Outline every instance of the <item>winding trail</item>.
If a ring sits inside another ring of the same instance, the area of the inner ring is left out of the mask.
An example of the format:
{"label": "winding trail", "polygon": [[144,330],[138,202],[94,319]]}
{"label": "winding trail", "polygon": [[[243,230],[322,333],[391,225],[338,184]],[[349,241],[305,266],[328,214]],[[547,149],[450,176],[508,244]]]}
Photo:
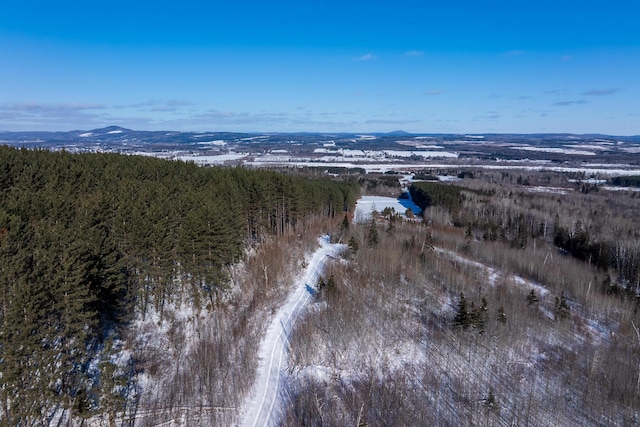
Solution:
{"label": "winding trail", "polygon": [[315,290],[318,279],[323,270],[326,259],[338,254],[345,246],[341,244],[330,244],[328,235],[319,238],[320,247],[316,250],[304,271],[285,302],[272,319],[258,351],[259,364],[256,375],[256,381],[244,404],[240,414],[240,425],[246,427],[259,427],[275,425],[279,419],[281,407],[281,384],[286,373],[287,357],[290,334],[295,323],[302,310],[309,302]]}

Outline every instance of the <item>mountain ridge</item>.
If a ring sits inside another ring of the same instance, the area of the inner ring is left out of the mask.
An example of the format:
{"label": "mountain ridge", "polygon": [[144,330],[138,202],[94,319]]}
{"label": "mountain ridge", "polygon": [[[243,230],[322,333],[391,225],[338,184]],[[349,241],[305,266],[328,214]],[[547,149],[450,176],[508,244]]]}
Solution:
{"label": "mountain ridge", "polygon": [[[136,130],[114,125],[89,130],[55,131],[12,131],[0,130],[3,139],[15,140],[39,138],[49,141],[63,140],[68,141],[75,139],[82,141],[89,141],[104,138],[120,138],[125,135],[151,139],[163,136],[165,141],[188,138],[200,138],[204,135],[221,135],[229,137],[268,136],[290,136],[294,135],[315,136],[325,136],[334,135],[340,137],[348,137],[362,135],[362,132],[244,132],[198,131],[180,131],[170,130],[158,131]],[[442,138],[456,138],[469,139],[470,142],[489,137],[494,138],[536,138],[551,139],[555,138],[564,139],[574,137],[580,139],[592,139],[596,138],[613,139],[631,142],[640,142],[640,135],[612,135],[596,133],[577,134],[573,133],[457,133],[413,133],[400,130],[395,130],[390,132],[375,132],[367,134],[379,137],[407,137],[430,136]]]}

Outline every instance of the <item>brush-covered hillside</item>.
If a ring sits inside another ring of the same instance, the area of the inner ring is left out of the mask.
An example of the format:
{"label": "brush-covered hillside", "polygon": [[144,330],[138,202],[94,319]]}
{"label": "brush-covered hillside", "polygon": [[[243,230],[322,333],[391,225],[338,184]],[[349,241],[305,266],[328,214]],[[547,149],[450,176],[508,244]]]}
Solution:
{"label": "brush-covered hillside", "polygon": [[[477,171],[453,182],[414,182],[410,188],[414,201],[424,209],[424,222],[408,221],[379,204],[377,217],[362,224],[345,224],[339,233],[350,249],[343,261],[334,263],[322,279],[317,301],[297,328],[291,340],[290,394],[283,416],[285,425],[332,426],[354,425],[435,426],[567,426],[638,425],[640,409],[640,222],[640,192],[607,190],[562,174]],[[391,185],[377,190],[389,194]]]}

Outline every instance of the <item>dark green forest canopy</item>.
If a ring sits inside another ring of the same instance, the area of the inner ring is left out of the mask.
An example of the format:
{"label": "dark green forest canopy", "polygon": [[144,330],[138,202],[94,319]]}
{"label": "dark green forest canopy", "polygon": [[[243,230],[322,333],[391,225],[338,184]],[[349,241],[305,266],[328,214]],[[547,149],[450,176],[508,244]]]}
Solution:
{"label": "dark green forest canopy", "polygon": [[4,403],[12,391],[21,390],[11,404],[13,414],[39,413],[42,409],[27,403],[32,392],[55,400],[75,398],[86,382],[82,379],[88,358],[88,349],[104,335],[105,328],[126,320],[137,307],[143,314],[152,303],[159,310],[182,288],[191,289],[193,298],[205,297],[203,306],[225,285],[225,266],[239,260],[246,245],[258,242],[267,235],[276,235],[297,230],[311,216],[341,216],[341,212],[353,208],[358,192],[357,183],[350,181],[312,180],[266,171],[237,168],[202,168],[189,163],[115,154],[78,154],[0,147],[0,367],[5,385],[2,389]]}
{"label": "dark green forest canopy", "polygon": [[431,206],[441,206],[445,207],[451,212],[455,212],[460,209],[462,201],[462,194],[463,188],[458,186],[433,182],[416,182],[411,184],[409,189],[413,200],[423,211]]}
{"label": "dark green forest canopy", "polygon": [[611,179],[611,181],[612,185],[630,187],[640,187],[640,176],[635,175],[637,176],[627,176],[615,177]]}

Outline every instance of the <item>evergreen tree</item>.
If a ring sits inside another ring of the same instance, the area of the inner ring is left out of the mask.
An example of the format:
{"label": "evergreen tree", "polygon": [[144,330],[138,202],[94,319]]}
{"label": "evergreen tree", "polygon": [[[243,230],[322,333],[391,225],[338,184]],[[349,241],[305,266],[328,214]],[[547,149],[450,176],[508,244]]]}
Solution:
{"label": "evergreen tree", "polygon": [[482,297],[481,301],[481,305],[477,312],[475,316],[475,326],[480,333],[484,333],[486,325],[488,309],[488,303],[485,297]]}
{"label": "evergreen tree", "polygon": [[484,399],[484,403],[487,409],[488,410],[497,414],[499,414],[500,410],[499,404],[496,398],[492,387],[491,389],[490,387],[488,395],[486,399]]}
{"label": "evergreen tree", "polygon": [[328,280],[326,287],[327,291],[331,293],[335,293],[336,289],[337,291],[337,286],[335,278],[333,274],[331,274]]}
{"label": "evergreen tree", "polygon": [[454,326],[459,328],[466,329],[468,328],[471,322],[470,315],[468,308],[466,299],[463,293],[460,293],[460,298],[458,304],[458,308],[455,316],[453,320]]}
{"label": "evergreen tree", "polygon": [[395,220],[393,219],[391,219],[388,224],[387,233],[392,234],[394,233],[396,229]]}
{"label": "evergreen tree", "polygon": [[345,216],[344,217],[341,225],[343,230],[348,230],[350,226],[350,222],[347,214],[345,212]]}
{"label": "evergreen tree", "polygon": [[536,294],[534,289],[532,289],[528,295],[527,298],[527,302],[530,307],[533,306],[537,306],[539,300]]}
{"label": "evergreen tree", "polygon": [[372,219],[370,225],[367,241],[370,247],[371,246],[375,246],[377,245],[379,241],[379,237],[376,224],[375,219]]}
{"label": "evergreen tree", "polygon": [[561,294],[560,298],[556,297],[555,300],[555,311],[556,317],[561,319],[565,319],[570,317],[570,310],[564,290]]}

